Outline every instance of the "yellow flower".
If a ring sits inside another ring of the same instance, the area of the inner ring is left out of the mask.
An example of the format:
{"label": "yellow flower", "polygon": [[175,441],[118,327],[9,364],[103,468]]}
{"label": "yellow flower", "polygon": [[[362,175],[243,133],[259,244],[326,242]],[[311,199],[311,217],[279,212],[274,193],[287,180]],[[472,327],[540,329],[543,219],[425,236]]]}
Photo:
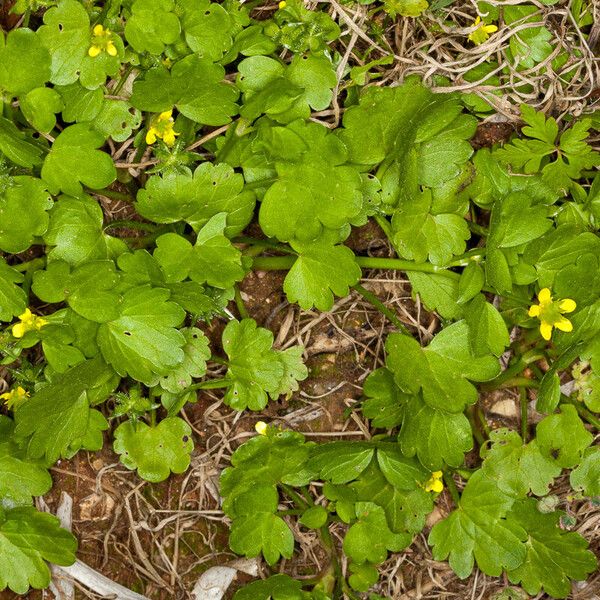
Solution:
{"label": "yellow flower", "polygon": [[551,339],[553,327],[565,332],[570,332],[574,329],[571,322],[561,314],[573,312],[576,308],[576,302],[571,299],[565,299],[553,301],[550,288],[542,288],[537,296],[540,304],[535,304],[530,307],[528,313],[530,317],[537,317],[540,321],[540,332],[543,338],[547,341]]}
{"label": "yellow flower", "polygon": [[478,15],[472,25],[472,26],[477,28],[468,35],[468,39],[472,42],[477,45],[484,43],[488,39],[490,34],[498,31],[498,27],[492,24],[488,25],[484,24],[481,24],[481,17]]}
{"label": "yellow flower", "polygon": [[281,9],[283,9],[287,6],[287,2],[285,0],[281,0],[278,4],[278,8]]}
{"label": "yellow flower", "polygon": [[424,490],[428,492],[441,493],[444,487],[442,479],[443,475],[443,471],[436,471],[431,474],[431,478],[426,482]]}
{"label": "yellow flower", "polygon": [[48,323],[45,319],[32,314],[32,313],[28,307],[23,314],[18,317],[20,322],[12,326],[12,335],[16,338],[22,338],[27,332],[35,330],[39,331],[44,326]]}
{"label": "yellow flower", "polygon": [[152,123],[146,134],[146,144],[152,144],[156,142],[157,138],[161,138],[169,146],[173,146],[175,142],[175,137],[180,134],[174,131],[174,120],[172,116],[172,109],[161,113]]}
{"label": "yellow flower", "polygon": [[0,400],[4,400],[7,407],[10,411],[14,406],[17,406],[26,400],[30,395],[25,389],[19,386],[17,388],[5,393],[0,395]]}
{"label": "yellow flower", "polygon": [[96,57],[104,51],[110,56],[113,57],[117,56],[118,52],[116,47],[112,39],[112,34],[109,29],[105,29],[102,25],[99,24],[94,26],[92,31],[93,33],[92,44],[88,51],[88,55],[93,58]]}
{"label": "yellow flower", "polygon": [[255,425],[255,429],[258,434],[262,435],[266,435],[267,430],[268,426],[265,422],[261,421],[258,421]]}

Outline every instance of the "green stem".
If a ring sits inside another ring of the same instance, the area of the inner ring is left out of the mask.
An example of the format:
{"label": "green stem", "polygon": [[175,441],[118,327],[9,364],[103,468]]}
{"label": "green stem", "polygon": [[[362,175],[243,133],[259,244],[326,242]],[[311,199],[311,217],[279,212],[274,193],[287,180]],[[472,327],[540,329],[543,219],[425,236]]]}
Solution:
{"label": "green stem", "polygon": [[537,349],[533,349],[525,353],[497,377],[486,384],[482,385],[481,388],[486,391],[490,391],[498,389],[504,386],[505,383],[521,373],[526,368],[528,364],[544,358],[544,354]]}
{"label": "green stem", "polygon": [[392,234],[391,229],[391,225],[389,221],[385,217],[381,215],[375,215],[375,219],[377,223],[383,231],[390,242],[391,243]]}
{"label": "green stem", "polygon": [[483,446],[485,443],[485,439],[475,417],[475,411],[473,406],[471,406],[466,410],[466,415],[470,423],[472,432],[479,446]]}
{"label": "green stem", "polygon": [[460,500],[460,495],[459,493],[451,472],[444,472],[443,477],[444,481],[450,493],[453,500],[457,507],[458,507]]}
{"label": "green stem", "polygon": [[302,511],[306,510],[310,507],[309,503],[296,492],[291,486],[286,484],[280,483],[279,486],[294,502]]}
{"label": "green stem", "polygon": [[405,334],[410,335],[409,331],[407,329],[397,316],[394,311],[384,305],[384,304],[376,295],[359,284],[357,284],[352,287],[356,291],[380,312],[400,331]]}
{"label": "green stem", "polygon": [[[252,248],[247,250],[258,251],[259,249],[262,253],[263,248],[268,248],[292,255],[297,256],[297,254],[288,246],[271,239],[259,239],[248,236],[238,236],[232,239],[232,243],[248,244],[252,246]],[[245,254],[252,255],[252,252],[245,251]]]}
{"label": "green stem", "polygon": [[246,319],[250,317],[249,313],[246,307],[242,298],[240,290],[238,286],[235,286],[234,290],[234,297],[237,308],[241,318]]}
{"label": "green stem", "polygon": [[471,231],[476,234],[482,237],[487,237],[489,233],[487,229],[487,228],[484,227],[474,222],[470,221],[468,221],[468,226]]}
{"label": "green stem", "polygon": [[528,439],[528,412],[527,391],[524,387],[519,390],[520,406],[521,435],[523,444],[526,444]]}
{"label": "green stem", "polygon": [[503,383],[496,389],[502,389],[515,387],[528,388],[538,388],[540,384],[538,381],[525,377],[514,377],[507,380]]}
{"label": "green stem", "polygon": [[598,430],[600,431],[600,419],[591,412],[584,407],[579,401],[569,398],[561,394],[561,402],[564,404],[570,404],[574,406],[581,417]]}
{"label": "green stem", "polygon": [[490,432],[490,428],[482,409],[479,407],[477,407],[476,412],[477,417],[480,423],[484,433],[485,437],[489,439]]}
{"label": "green stem", "polygon": [[154,224],[137,221],[129,220],[115,220],[105,225],[104,229],[125,228],[134,229],[152,232],[156,231],[158,226]]}
{"label": "green stem", "polygon": [[118,83],[112,91],[111,95],[117,96],[121,90],[134,68],[134,66],[130,64],[126,69],[120,79]]}
{"label": "green stem", "polygon": [[[393,258],[365,257],[356,256],[356,262],[361,268],[376,269],[390,269],[395,270],[442,274],[457,279],[459,275],[446,269],[446,267],[441,267],[433,265],[429,263],[417,263],[401,259]],[[254,259],[253,265],[253,269],[266,271],[275,270],[289,270],[294,264],[296,260],[296,256],[267,256]]]}
{"label": "green stem", "polygon": [[244,189],[255,189],[259,188],[268,187],[272,184],[279,180],[279,178],[267,178],[255,181],[244,184]]}
{"label": "green stem", "polygon": [[223,378],[201,382],[190,386],[185,389],[182,393],[186,393],[190,391],[198,390],[215,389],[225,388],[231,386],[231,381]]}

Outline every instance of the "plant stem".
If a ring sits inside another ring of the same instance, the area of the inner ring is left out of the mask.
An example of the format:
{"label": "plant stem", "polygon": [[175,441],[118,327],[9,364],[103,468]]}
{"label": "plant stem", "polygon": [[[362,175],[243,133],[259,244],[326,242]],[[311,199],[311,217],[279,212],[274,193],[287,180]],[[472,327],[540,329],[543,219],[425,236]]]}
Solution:
{"label": "plant stem", "polygon": [[386,317],[400,331],[405,334],[410,335],[407,329],[394,312],[390,308],[386,307],[380,299],[376,295],[359,284],[352,286],[355,291],[356,291]]}
{"label": "plant stem", "polygon": [[237,284],[234,289],[234,295],[235,293],[234,299],[239,313],[241,318],[244,319],[251,318],[242,298],[241,293]]}
{"label": "plant stem", "polygon": [[485,439],[481,430],[476,420],[474,407],[470,406],[466,411],[466,415],[470,423],[473,435],[479,446],[483,446],[485,443]]}
{"label": "plant stem", "polygon": [[478,406],[476,410],[476,414],[485,435],[485,437],[489,439],[490,432],[490,428],[482,409]]}
{"label": "plant stem", "polygon": [[482,385],[481,388],[486,391],[490,391],[498,389],[504,386],[505,383],[521,373],[526,368],[528,364],[544,358],[544,354],[540,351],[536,349],[532,349],[521,356],[499,375],[497,377],[486,384]]}
{"label": "plant stem", "polygon": [[190,386],[185,389],[183,393],[196,390],[211,389],[218,389],[228,387],[231,385],[231,381],[224,378],[215,379],[202,382]]}
{"label": "plant stem", "polygon": [[501,389],[514,387],[531,388],[536,388],[540,385],[538,381],[525,377],[518,377],[518,376],[507,380],[495,389]]}
{"label": "plant stem", "polygon": [[524,387],[519,390],[520,407],[521,435],[524,446],[527,442],[528,438],[528,404],[527,391]]}
{"label": "plant stem", "polygon": [[443,477],[445,483],[450,493],[453,500],[457,507],[458,507],[460,500],[460,495],[459,493],[451,472],[444,472]]}
{"label": "plant stem", "polygon": [[293,489],[290,485],[279,483],[279,487],[290,497],[299,508],[303,511],[309,508],[309,503]]}
{"label": "plant stem", "polygon": [[[389,269],[407,271],[442,274],[454,278],[459,278],[458,274],[447,270],[446,267],[441,267],[433,265],[429,263],[417,263],[406,260],[394,258],[364,257],[356,256],[356,262],[361,268],[380,269]],[[275,270],[289,270],[294,264],[297,258],[294,256],[268,256],[255,258],[253,264],[253,269],[266,271]]]}
{"label": "plant stem", "polygon": [[114,89],[111,92],[112,95],[117,96],[121,90],[127,79],[133,70],[134,66],[130,64],[125,70],[118,83]]}

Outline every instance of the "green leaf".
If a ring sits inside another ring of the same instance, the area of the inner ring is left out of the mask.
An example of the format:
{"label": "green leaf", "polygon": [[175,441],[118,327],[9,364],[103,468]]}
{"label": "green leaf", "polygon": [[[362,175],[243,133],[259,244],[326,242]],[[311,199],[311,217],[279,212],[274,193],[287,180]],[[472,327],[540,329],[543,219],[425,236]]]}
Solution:
{"label": "green leaf", "polygon": [[57,85],[65,85],[75,82],[91,44],[91,30],[88,14],[82,5],[76,0],[60,0],[57,7],[52,7],[43,14],[44,25],[38,29],[37,34],[50,53],[51,59],[51,68],[50,81]]}
{"label": "green leaf", "polygon": [[105,140],[103,135],[93,130],[87,124],[77,124],[65,128],[56,139],[50,152],[45,159],[42,169],[42,177],[46,182],[50,191],[55,194],[61,191],[72,196],[80,196],[83,191],[82,184],[93,189],[102,189],[111,184],[116,178],[116,170],[111,157],[107,154],[97,149],[104,145]]}
{"label": "green leaf", "polygon": [[20,449],[14,437],[14,422],[3,414],[0,418],[0,506],[32,505],[32,496],[42,496],[52,487],[52,480],[46,468],[40,463],[27,458],[26,453]]}
{"label": "green leaf", "polygon": [[232,20],[224,7],[217,3],[213,3],[208,0],[177,0],[177,10],[182,11],[181,20],[181,25],[184,32],[186,41],[191,50],[201,56],[217,61],[230,49],[233,44],[232,34],[233,26]]}
{"label": "green leaf", "polygon": [[416,272],[407,272],[412,288],[413,295],[418,295],[425,306],[430,310],[435,311],[444,318],[449,319],[458,319],[462,316],[463,308],[458,302],[459,284],[459,280],[446,274],[435,274]]}
{"label": "green leaf", "polygon": [[426,348],[422,348],[418,342],[409,336],[401,334],[391,334],[386,341],[387,366],[394,374],[395,381],[402,391],[416,395],[422,389],[424,401],[433,408],[453,412],[462,412],[467,406],[477,401],[477,389],[469,381],[486,381],[495,377],[501,371],[498,362],[493,356],[474,357],[469,344],[469,329],[465,322],[461,321],[446,328],[439,333]]}
{"label": "green leaf", "polygon": [[23,289],[17,285],[23,282],[24,276],[20,273],[6,264],[6,260],[0,257],[0,321],[10,322],[16,316],[23,314],[27,306],[27,297]]}
{"label": "green leaf", "polygon": [[224,234],[227,217],[226,213],[219,213],[210,219],[199,232],[194,247],[182,236],[171,233],[165,234],[157,239],[157,248],[154,253],[154,257],[162,268],[169,283],[181,281],[187,277],[199,283],[207,283],[214,287],[225,289],[232,287],[235,283],[242,280],[245,274],[241,264],[241,253]]}
{"label": "green leaf", "polygon": [[43,153],[42,147],[31,139],[18,129],[12,121],[0,116],[0,152],[12,162],[22,167],[29,168],[41,165],[43,161],[41,157]]}
{"label": "green leaf", "polygon": [[206,161],[198,166],[192,175],[170,173],[161,177],[150,177],[145,188],[138,192],[136,206],[137,211],[145,218],[158,223],[172,223],[183,221],[189,223],[196,232],[218,213],[227,213],[227,226],[224,233],[228,237],[232,237],[240,233],[251,220],[255,203],[254,193],[244,189],[244,178],[239,174],[235,173],[229,165],[222,163],[215,165]]}
{"label": "green leaf", "polygon": [[233,551],[247,557],[256,557],[262,552],[266,562],[270,565],[274,565],[281,557],[290,559],[293,553],[294,541],[293,535],[285,521],[278,516],[268,512],[257,512],[234,519],[232,523],[229,544]]}
{"label": "green leaf", "polygon": [[0,88],[15,96],[19,96],[45,84],[50,78],[50,55],[45,47],[41,43],[38,36],[28,28],[21,28],[9,31],[4,48],[0,48]]}
{"label": "green leaf", "polygon": [[[547,58],[551,54],[553,47],[549,42],[553,37],[551,32],[544,26],[524,28],[510,38],[510,50],[512,61],[523,69],[530,69]],[[539,21],[536,8],[531,5],[523,5],[519,6],[506,6],[504,10],[504,20],[507,25],[511,25],[517,21],[521,23],[534,23]]]}
{"label": "green leaf", "polygon": [[[367,563],[360,564],[350,563],[348,567],[351,574],[348,578],[348,582],[353,589],[358,591],[365,592],[379,580],[379,572],[377,568]],[[371,598],[372,594],[368,597]]]}
{"label": "green leaf", "polygon": [[184,473],[190,465],[190,455],[194,446],[191,436],[191,428],[182,418],[170,417],[163,420],[154,427],[150,427],[146,423],[139,421],[134,425],[129,421],[124,422],[115,430],[113,447],[115,452],[120,455],[120,460],[128,469],[135,470],[141,478],[151,482],[159,482],[165,480],[172,473]]}
{"label": "green leaf", "polygon": [[312,109],[316,111],[324,110],[330,105],[337,80],[333,65],[327,57],[308,54],[295,56],[287,67],[272,58],[264,56],[254,56],[247,58],[240,63],[237,85],[244,94],[241,115],[252,122],[263,113],[279,123],[289,123],[297,119],[308,119]]}
{"label": "green leaf", "polygon": [[56,86],[65,106],[63,113],[63,119],[68,122],[79,122],[93,121],[100,111],[105,103],[103,91],[99,88],[92,90],[85,89],[77,82],[72,84],[64,86]]}
{"label": "green leaf", "polygon": [[276,574],[264,580],[255,581],[246,585],[235,592],[234,600],[302,600],[302,583],[284,574]]}
{"label": "green leaf", "polygon": [[146,52],[157,55],[164,51],[165,45],[172,44],[178,39],[180,32],[180,22],[174,11],[175,6],[173,0],[138,0],[133,3],[131,16],[127,20],[125,26],[125,36],[130,45],[139,53]]}
{"label": "green leaf", "polygon": [[50,212],[50,222],[43,240],[50,246],[54,246],[47,254],[52,259],[63,260],[72,265],[76,265],[90,260],[107,259],[114,249],[120,247],[124,249],[124,243],[103,233],[103,212],[97,201],[85,195],[78,199],[62,196],[58,200]]}
{"label": "green leaf", "polygon": [[549,487],[556,477],[560,475],[561,469],[551,460],[542,454],[535,439],[525,445],[518,433],[504,428],[490,431],[491,447],[482,454],[484,458],[482,469],[488,478],[495,481],[501,491],[509,495],[523,497],[530,492],[538,496],[543,496],[549,493]]}
{"label": "green leaf", "polygon": [[445,519],[434,525],[428,540],[433,549],[434,560],[444,560],[449,557],[449,565],[462,580],[472,573],[475,560],[480,569],[488,575],[499,576],[503,569],[511,570],[520,566],[526,560],[526,546],[522,543],[527,537],[525,530],[517,523],[506,518],[514,500],[500,491],[494,482],[486,477],[482,471],[476,471],[471,477],[463,491],[458,507]]}
{"label": "green leaf", "polygon": [[186,343],[183,347],[184,357],[183,362],[172,370],[160,380],[161,387],[169,392],[176,393],[180,392],[191,385],[193,378],[201,378],[206,372],[206,361],[211,357],[211,352],[208,339],[200,329],[193,327],[180,330],[185,338]]}
{"label": "green leaf", "polygon": [[410,399],[410,395],[404,394],[394,382],[393,374],[387,368],[380,368],[370,373],[363,387],[363,393],[367,398],[362,405],[362,411],[365,416],[370,419],[373,427],[384,428],[391,428],[401,424],[403,417],[406,403]]}
{"label": "green leaf", "polygon": [[110,137],[117,142],[123,142],[131,136],[133,130],[138,128],[142,121],[142,116],[140,111],[131,107],[129,103],[121,100],[107,100],[103,102],[101,109],[92,122],[93,127],[98,131],[106,138]]}
{"label": "green leaf", "polygon": [[317,505],[309,508],[303,512],[303,513],[299,518],[299,523],[310,529],[319,529],[327,522],[328,516],[328,512],[321,506]]}
{"label": "green leaf", "polygon": [[398,209],[393,213],[392,224],[393,242],[402,257],[419,262],[423,262],[429,259],[433,264],[440,265],[447,263],[456,255],[463,254],[466,248],[465,240],[469,239],[470,235],[469,229],[464,218],[457,214],[437,214],[432,211],[432,196],[430,190],[425,190],[419,194],[400,203]]}
{"label": "green leaf", "polygon": [[401,550],[409,545],[412,539],[411,534],[401,533],[394,533],[388,528],[384,510],[379,506],[371,502],[357,502],[356,507],[357,522],[352,525],[344,538],[343,547],[345,554],[357,563],[363,563],[367,561],[373,563],[381,563],[386,559],[388,550],[394,552]]}
{"label": "green leaf", "polygon": [[119,277],[115,270],[114,261],[89,261],[71,270],[68,264],[62,261],[51,261],[45,270],[36,271],[34,275],[32,289],[38,298],[47,302],[57,303],[66,300],[71,308],[81,316],[88,320],[100,323],[117,319],[119,315],[120,294],[114,289],[119,281]]}
{"label": "green leaf", "polygon": [[335,484],[346,483],[355,479],[367,468],[373,457],[375,450],[372,444],[357,442],[335,442],[318,446],[313,452],[308,466],[310,470],[318,473],[320,477]]}
{"label": "green leaf", "polygon": [[581,462],[583,452],[592,443],[593,437],[586,429],[578,415],[575,407],[571,405],[561,405],[561,412],[544,418],[538,425],[536,431],[537,443],[542,454],[561,468],[573,468]]}
{"label": "green leaf", "polygon": [[456,302],[460,304],[464,304],[478,295],[481,291],[485,283],[485,275],[483,270],[480,265],[475,262],[470,262],[461,274],[458,285],[458,295]]}
{"label": "green leaf", "polygon": [[473,443],[471,427],[467,418],[463,413],[451,413],[433,408],[424,402],[420,396],[413,396],[406,406],[401,430],[398,439],[403,452],[407,456],[417,455],[421,463],[431,471],[443,469],[445,464],[455,467],[461,466],[464,461],[464,454],[473,448]]}
{"label": "green leaf", "polygon": [[583,307],[594,303],[600,296],[600,251],[598,254],[586,253],[577,258],[575,263],[569,264],[557,272],[554,283],[553,290],[558,298],[570,298],[576,301],[578,307]]}
{"label": "green leaf", "polygon": [[426,517],[433,510],[433,502],[431,494],[425,491],[422,486],[429,478],[429,473],[414,459],[403,457],[398,447],[393,444],[387,444],[387,448],[383,451],[378,448],[377,457],[377,465],[374,461],[360,476],[357,481],[353,482],[348,487],[355,492],[358,500],[375,503],[384,509],[388,525],[391,531],[401,533],[407,532],[413,534],[420,532],[425,526]]}
{"label": "green leaf", "polygon": [[409,199],[418,193],[418,185],[437,186],[459,175],[463,165],[473,153],[468,141],[475,131],[476,121],[473,117],[461,115],[462,107],[459,97],[448,94],[436,95],[415,81],[397,87],[369,87],[364,90],[358,104],[345,111],[343,122],[344,128],[339,136],[348,148],[352,161],[369,169],[379,164],[377,175],[382,184],[383,201],[391,207],[401,199]]}
{"label": "green leaf", "polygon": [[563,531],[559,526],[561,513],[557,512],[546,514],[539,512],[534,499],[526,499],[514,505],[509,516],[529,534],[525,544],[527,551],[526,558],[522,565],[508,572],[508,577],[512,583],[519,583],[530,595],[536,595],[543,589],[554,598],[566,598],[571,592],[571,580],[582,581],[597,568],[597,560],[593,553],[587,549],[588,543],[579,533]]}
{"label": "green leaf", "polygon": [[183,347],[186,341],[182,333],[176,329],[184,319],[185,313],[179,306],[168,300],[170,295],[169,290],[147,286],[139,286],[125,292],[119,308],[119,318],[100,325],[97,340],[104,358],[122,376],[128,375],[150,386],[156,385],[160,377],[166,375],[183,362],[185,357]]}
{"label": "green leaf", "polygon": [[11,185],[0,194],[0,223],[4,224],[0,231],[0,250],[15,254],[25,251],[34,243],[36,237],[43,235],[47,230],[49,219],[47,211],[52,208],[53,202],[43,182],[39,179],[27,176],[12,177]]}
{"label": "green leaf", "polygon": [[297,302],[303,309],[307,310],[315,306],[317,309],[327,311],[333,306],[334,294],[343,297],[349,294],[349,287],[357,283],[361,275],[361,269],[356,263],[353,252],[345,245],[331,245],[325,242],[317,243],[303,243],[297,242],[292,245],[299,253],[298,257],[285,278],[284,285],[284,290],[290,302]]}
{"label": "green leaf", "polygon": [[48,133],[56,126],[56,118],[55,114],[61,112],[64,108],[64,104],[59,93],[55,89],[43,87],[39,87],[32,90],[23,97],[20,98],[20,106],[23,114],[32,126],[39,131],[44,133]]}
{"label": "green leaf", "polygon": [[358,171],[347,163],[348,153],[342,142],[326,128],[319,124],[298,121],[284,128],[273,127],[270,151],[277,152],[280,143],[289,146],[283,160],[280,154],[275,156],[275,168],[279,179],[265,192],[259,215],[259,222],[265,234],[283,241],[297,240],[306,242],[318,239],[324,229],[338,230],[358,217],[363,207],[363,181]]}
{"label": "green leaf", "polygon": [[[236,88],[224,81],[225,72],[223,67],[205,58],[201,58],[195,55],[190,55],[175,63],[170,71],[163,67],[157,67],[146,72],[144,80],[135,80],[133,87],[133,93],[130,99],[131,104],[142,111],[159,112],[170,110],[175,106],[183,115],[196,122],[208,125],[222,125],[230,122],[231,116],[237,113],[238,108],[235,102],[239,93]],[[138,0],[144,4],[146,0]]]}
{"label": "green leaf", "polygon": [[509,333],[505,322],[498,310],[491,303],[487,302],[485,298],[482,294],[478,294],[469,304],[465,311],[465,320],[469,328],[469,339],[472,351],[475,356],[483,356],[491,354],[499,357],[510,342]]}
{"label": "green leaf", "polygon": [[57,375],[52,382],[43,386],[15,411],[16,437],[28,438],[27,453],[32,458],[44,457],[50,463],[54,463],[60,456],[64,456],[71,444],[85,437],[94,410],[89,407],[105,400],[118,384],[119,379],[111,369],[100,359],[96,358],[78,364],[62,374]]}
{"label": "green leaf", "polygon": [[573,489],[577,491],[582,491],[586,496],[591,497],[600,496],[600,449],[597,446],[585,449],[580,465],[571,471],[570,478],[570,483]]}
{"label": "green leaf", "polygon": [[77,541],[69,531],[60,528],[59,520],[52,515],[37,511],[32,507],[19,507],[4,512],[0,510],[0,557],[3,567],[0,573],[0,590],[8,588],[18,594],[25,594],[29,588],[42,589],[49,585],[51,578],[50,571],[45,561],[66,566],[73,564],[76,558]]}
{"label": "green leaf", "polygon": [[299,354],[289,354],[283,359],[284,353],[272,349],[273,335],[269,330],[258,327],[253,319],[243,319],[241,322],[230,321],[223,333],[223,348],[229,358],[226,379],[232,382],[224,398],[225,403],[237,410],[248,408],[252,410],[261,410],[266,406],[269,394],[274,399],[278,397],[281,390],[291,391],[290,377],[294,381],[294,374],[304,380],[309,372],[301,366],[302,362]]}

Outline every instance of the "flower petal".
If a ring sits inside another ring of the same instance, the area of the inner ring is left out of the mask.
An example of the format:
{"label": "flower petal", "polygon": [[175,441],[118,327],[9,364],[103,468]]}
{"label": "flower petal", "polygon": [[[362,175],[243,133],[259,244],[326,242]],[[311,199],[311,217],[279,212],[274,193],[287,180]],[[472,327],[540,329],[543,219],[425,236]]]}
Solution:
{"label": "flower petal", "polygon": [[546,322],[542,322],[540,326],[540,332],[543,338],[547,341],[551,340],[553,325],[550,323]]}
{"label": "flower petal", "polygon": [[98,56],[101,52],[101,48],[98,46],[92,45],[89,49],[88,51],[88,55],[93,58]]}
{"label": "flower petal", "polygon": [[146,144],[150,145],[155,143],[156,141],[156,133],[153,127],[147,131],[146,138],[145,137]]}
{"label": "flower petal", "polygon": [[573,326],[570,320],[564,317],[561,317],[561,319],[553,324],[558,329],[565,332],[570,332],[573,330]]}
{"label": "flower petal", "polygon": [[573,312],[576,308],[576,303],[574,300],[570,299],[566,298],[568,299],[564,299],[559,302],[559,310],[564,313],[568,313]]}
{"label": "flower petal", "polygon": [[443,482],[439,479],[437,479],[432,483],[431,487],[431,491],[435,492],[436,493],[441,493],[443,490],[444,486]]}
{"label": "flower petal", "polygon": [[108,42],[107,47],[106,49],[108,54],[113,57],[117,56],[118,52],[113,42]]}
{"label": "flower petal", "polygon": [[104,29],[102,25],[100,24],[98,24],[94,26],[93,30],[93,34],[96,36],[102,36],[104,33]]}
{"label": "flower petal", "polygon": [[490,24],[492,25],[487,25],[483,27],[484,31],[489,34],[498,31],[498,27],[496,25]]}
{"label": "flower petal", "polygon": [[165,111],[159,114],[158,121],[167,121],[171,119],[172,115],[172,110],[168,110],[170,111]]}
{"label": "flower petal", "polygon": [[543,306],[549,304],[552,300],[551,292],[549,288],[544,288],[539,291],[538,295],[538,299],[541,305]]}
{"label": "flower petal", "polygon": [[22,338],[25,334],[27,331],[27,329],[24,323],[18,323],[13,326],[12,331],[12,335],[16,338]]}
{"label": "flower petal", "polygon": [[533,305],[529,308],[528,315],[531,317],[538,317],[541,313],[541,307],[538,305]]}

